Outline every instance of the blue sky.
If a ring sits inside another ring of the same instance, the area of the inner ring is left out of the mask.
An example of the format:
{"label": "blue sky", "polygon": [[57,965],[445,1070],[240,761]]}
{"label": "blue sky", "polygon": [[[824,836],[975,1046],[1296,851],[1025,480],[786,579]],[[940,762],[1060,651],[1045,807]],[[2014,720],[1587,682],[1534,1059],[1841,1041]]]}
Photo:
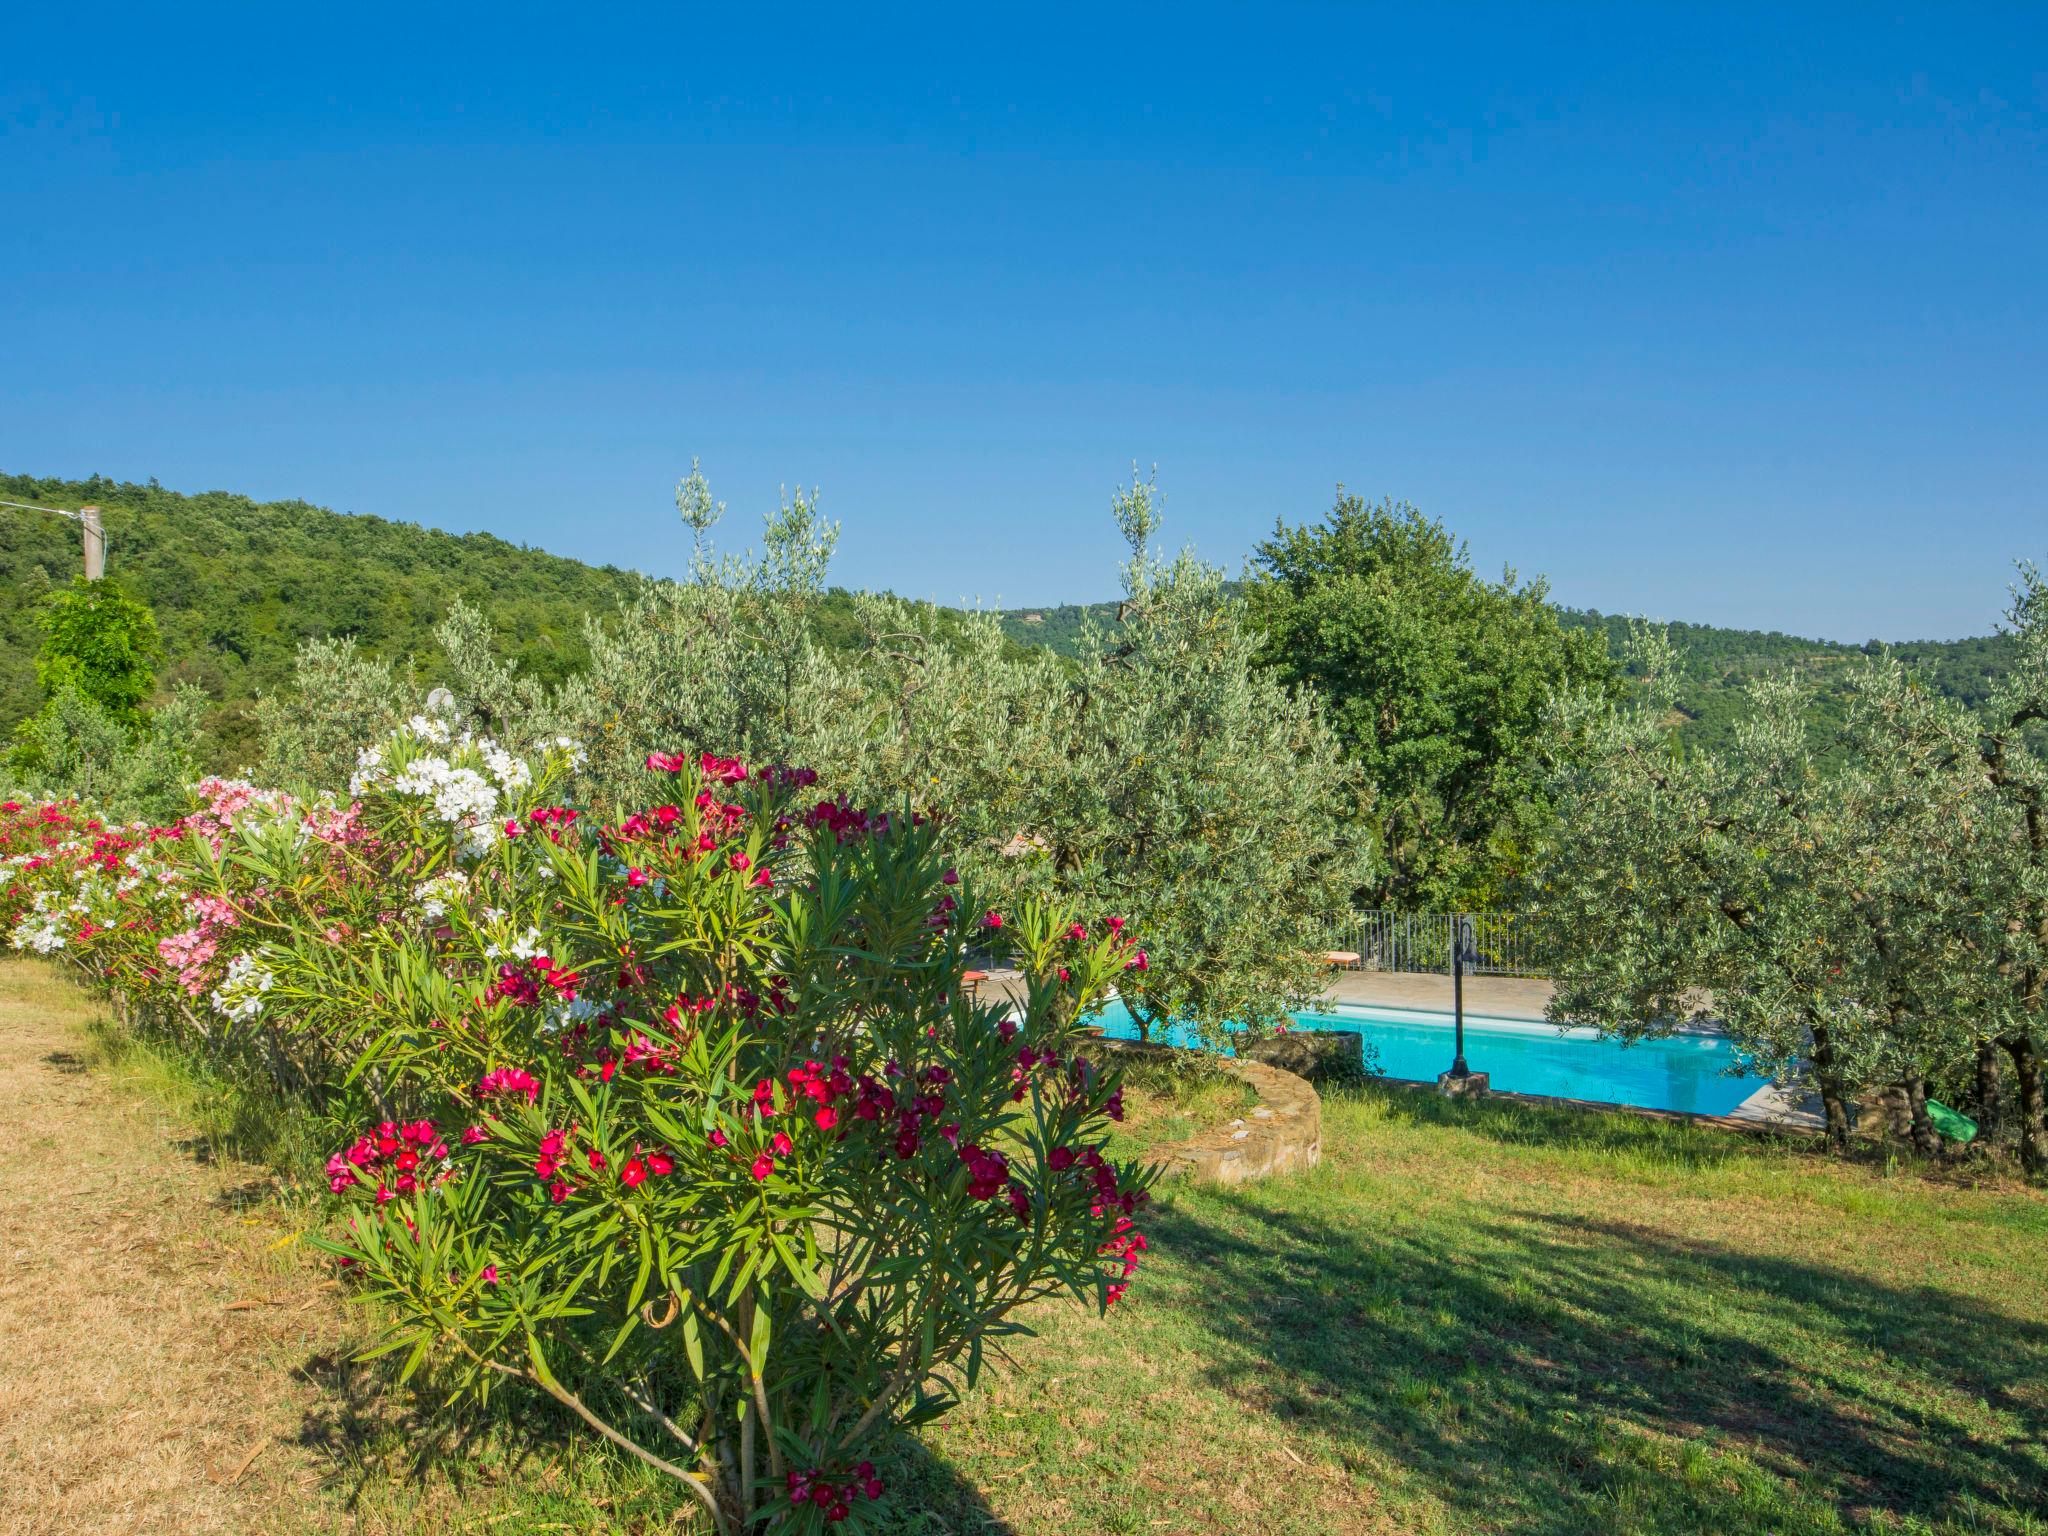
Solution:
{"label": "blue sky", "polygon": [[1984,632],[2018,556],[2048,555],[2048,8],[1193,7],[1136,8],[552,8],[14,7],[0,29],[0,468],[295,496],[671,573],[686,556],[669,495],[694,454],[730,507],[726,541],[744,544],[783,485],[815,485],[844,528],[836,578],[941,599],[1033,604],[1110,595],[1118,552],[1106,505],[1133,461],[1159,468],[1171,537],[1234,569],[1275,520],[1319,517],[1337,485],[1411,500],[1463,533],[1483,568],[1512,564],[1578,605],[1862,639]]}

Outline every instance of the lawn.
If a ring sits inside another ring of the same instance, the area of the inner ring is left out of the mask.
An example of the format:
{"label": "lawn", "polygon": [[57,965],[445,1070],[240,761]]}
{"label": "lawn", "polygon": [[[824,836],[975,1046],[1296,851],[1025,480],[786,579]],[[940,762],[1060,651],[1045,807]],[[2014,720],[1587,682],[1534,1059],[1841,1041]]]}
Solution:
{"label": "lawn", "polygon": [[1457,1106],[1384,1085],[1325,1099],[1324,1164],[1310,1176],[1235,1190],[1179,1187],[1152,1213],[1153,1255],[1128,1301],[1105,1322],[1064,1314],[935,1434],[925,1531],[1143,1531],[1623,1533],[2048,1530],[2048,1204],[2037,1191],[1827,1161],[1808,1150],[1687,1124],[1511,1106]]}
{"label": "lawn", "polygon": [[[1311,1175],[1238,1189],[1169,1186],[1145,1222],[1155,1245],[1127,1300],[1103,1320],[1063,1306],[943,1424],[891,1459],[906,1536],[1107,1532],[1353,1533],[2048,1532],[2048,1197],[1992,1178],[1830,1162],[1804,1147],[1637,1117],[1448,1103],[1402,1088],[1371,1086],[1325,1097],[1324,1164]],[[541,1405],[511,1429],[427,1424],[345,1353],[364,1330],[326,1302],[300,1310],[312,1265],[292,1260],[291,1233],[318,1212],[316,1179],[263,1180],[229,1165],[267,1142],[263,1115],[86,1027],[79,1014],[21,1051],[14,1108],[49,1141],[47,1173],[18,1146],[16,1281],[36,1288],[33,1200],[82,1149],[56,1116],[98,1126],[111,1106],[157,1102],[95,1156],[119,1164],[126,1190],[153,1189],[175,1222],[128,1194],[101,1210],[100,1244],[128,1248],[127,1220],[162,1220],[164,1250],[209,1252],[208,1289],[131,1257],[128,1296],[222,1320],[228,1354],[148,1363],[107,1334],[102,1371],[152,1372],[163,1396],[183,1370],[218,1408],[242,1381],[253,1403],[224,1416],[216,1468],[240,1460],[244,1418],[288,1426],[237,1492],[269,1477],[273,1498],[257,1528],[300,1531],[672,1531],[673,1497],[602,1450],[587,1450]],[[1226,1089],[1136,1091],[1126,1133],[1140,1145],[1236,1102]],[[0,1021],[51,1020],[52,984],[25,966],[0,972]],[[184,1172],[197,1157],[232,1197],[207,1196]],[[80,1402],[111,1421],[125,1413],[113,1387]],[[242,1297],[293,1297],[288,1309],[237,1311]],[[299,1162],[312,1155],[269,1133],[267,1151]]]}

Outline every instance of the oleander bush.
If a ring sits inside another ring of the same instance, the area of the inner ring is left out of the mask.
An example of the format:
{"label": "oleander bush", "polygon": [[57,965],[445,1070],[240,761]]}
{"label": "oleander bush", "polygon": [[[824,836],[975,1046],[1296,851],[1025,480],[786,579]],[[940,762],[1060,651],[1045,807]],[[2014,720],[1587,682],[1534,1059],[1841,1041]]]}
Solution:
{"label": "oleander bush", "polygon": [[[432,1359],[481,1398],[514,1383],[551,1395],[593,1432],[673,1477],[717,1531],[889,1530],[889,1493],[872,1466],[888,1435],[942,1415],[1038,1299],[1065,1294],[1104,1309],[1119,1299],[1142,1251],[1147,1176],[1102,1156],[1121,1090],[1073,1049],[1073,1025],[1144,955],[1127,925],[1039,901],[993,911],[949,863],[944,826],[905,807],[875,814],[822,794],[807,771],[657,753],[647,758],[652,804],[607,826],[561,797],[578,749],[560,740],[527,755],[418,717],[360,757],[347,797],[304,799],[237,781],[203,780],[191,812],[163,825],[106,826],[75,805],[7,802],[0,814],[0,917],[16,947],[57,958],[112,995],[129,1019],[350,1123],[327,1169],[339,1212],[323,1241],[386,1323],[379,1346],[408,1376]],[[1022,1001],[976,999],[967,972],[997,959],[1019,968]]]}

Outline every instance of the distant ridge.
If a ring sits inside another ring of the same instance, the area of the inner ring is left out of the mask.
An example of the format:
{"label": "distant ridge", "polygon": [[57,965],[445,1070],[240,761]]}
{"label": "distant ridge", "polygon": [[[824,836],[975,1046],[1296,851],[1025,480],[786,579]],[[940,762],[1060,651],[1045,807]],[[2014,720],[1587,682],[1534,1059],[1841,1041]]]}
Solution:
{"label": "distant ridge", "polygon": [[[230,763],[247,754],[249,703],[287,678],[299,641],[312,636],[351,635],[376,655],[403,663],[434,655],[431,631],[458,597],[486,611],[521,668],[555,679],[584,664],[584,614],[607,611],[640,580],[636,575],[513,544],[486,533],[454,534],[368,515],[339,513],[298,500],[260,502],[224,491],[184,495],[150,484],[0,475],[0,499],[64,508],[97,503],[109,536],[108,572],[151,605],[166,647],[165,680],[195,682],[222,703],[215,734]],[[80,568],[76,526],[34,513],[0,512],[0,730],[36,708],[34,604],[51,585],[68,583]]]}
{"label": "distant ridge", "polygon": [[[488,533],[455,534],[365,514],[340,513],[297,500],[262,502],[224,491],[185,495],[149,484],[0,474],[0,499],[67,508],[100,504],[110,538],[109,571],[152,606],[166,645],[165,680],[195,682],[221,703],[214,731],[228,762],[248,754],[249,704],[287,679],[298,642],[312,636],[350,635],[375,654],[431,673],[438,659],[431,631],[458,597],[482,607],[520,668],[553,681],[585,664],[585,616],[605,617],[643,580],[638,574],[510,543]],[[1762,672],[1791,668],[1812,680],[1821,692],[1815,723],[1824,724],[1840,711],[1831,676],[1870,647],[1677,621],[1667,626],[1688,667],[1680,701],[1689,735],[1705,742],[1723,737],[1739,712],[1739,688]],[[36,708],[34,606],[51,585],[68,582],[79,566],[76,528],[61,519],[0,511],[0,732]],[[1988,637],[1890,647],[1931,689],[1967,704],[1979,704],[2007,663],[2008,641]],[[1116,602],[1023,607],[998,615],[1011,641],[1072,657],[1089,618],[1113,622]],[[819,639],[830,646],[857,643],[847,594],[835,591],[820,617]],[[1564,622],[1605,630],[1615,645],[1628,628],[1624,617],[1564,608]]]}

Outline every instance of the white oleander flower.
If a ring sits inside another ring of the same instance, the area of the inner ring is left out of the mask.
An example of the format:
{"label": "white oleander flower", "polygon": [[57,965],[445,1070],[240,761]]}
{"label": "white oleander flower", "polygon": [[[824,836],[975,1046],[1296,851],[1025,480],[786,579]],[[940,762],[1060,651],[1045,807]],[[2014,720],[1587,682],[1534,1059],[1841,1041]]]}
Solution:
{"label": "white oleander flower", "polygon": [[458,905],[467,897],[469,881],[463,872],[451,870],[417,885],[413,892],[414,899],[419,905],[422,916],[429,921],[437,921],[446,916],[451,906]]}
{"label": "white oleander flower", "polygon": [[275,978],[250,954],[241,954],[230,959],[222,984],[211,992],[210,999],[215,1010],[234,1022],[248,1022],[260,1017],[264,1008],[264,996],[272,987]]}

